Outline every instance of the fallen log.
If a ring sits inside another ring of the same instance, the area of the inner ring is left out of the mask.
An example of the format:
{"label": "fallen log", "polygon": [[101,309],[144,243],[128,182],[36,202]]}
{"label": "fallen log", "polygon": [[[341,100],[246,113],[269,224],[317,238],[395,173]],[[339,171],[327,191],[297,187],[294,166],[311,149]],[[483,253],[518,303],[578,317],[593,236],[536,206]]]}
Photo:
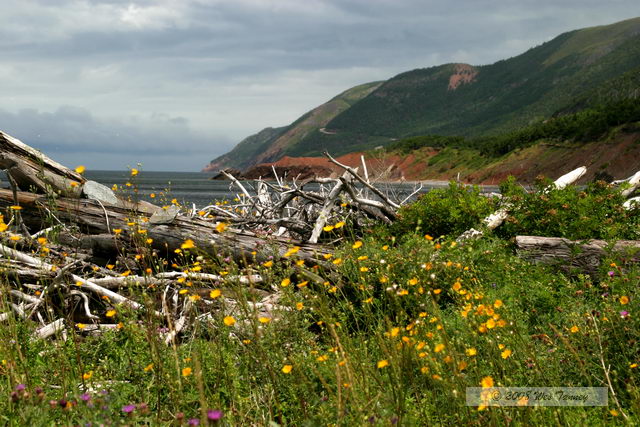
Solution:
{"label": "fallen log", "polygon": [[613,244],[603,240],[573,241],[564,238],[531,236],[516,236],[516,251],[519,256],[537,263],[557,266],[566,271],[576,270],[592,275],[596,275],[601,266],[602,259],[610,255],[624,257],[626,262],[640,263],[640,241],[621,240]]}
{"label": "fallen log", "polygon": [[32,191],[44,194],[55,194],[76,197],[80,197],[82,186],[86,180],[81,174],[56,162],[45,155],[4,132],[0,131],[0,169],[6,170],[8,174],[23,191]]}
{"label": "fallen log", "polygon": [[628,184],[628,187],[622,190],[621,193],[623,197],[628,197],[632,195],[640,186],[640,170],[633,175],[627,179],[618,181],[614,181],[614,184],[620,184],[624,183]]}
{"label": "fallen log", "polygon": [[[112,234],[114,243],[113,248],[118,247],[118,241],[124,242],[137,238],[145,240],[151,239],[151,248],[166,256],[173,256],[176,249],[180,249],[183,243],[188,240],[192,241],[196,249],[215,256],[223,254],[232,257],[238,261],[252,261],[263,262],[274,256],[283,256],[294,245],[287,239],[273,237],[266,239],[247,232],[220,232],[215,223],[196,217],[192,218],[182,215],[176,216],[171,223],[163,224],[153,224],[148,220],[156,210],[148,207],[131,204],[126,207],[104,205],[97,201],[85,199],[73,199],[61,197],[53,201],[44,196],[31,193],[18,192],[17,197],[21,208],[20,215],[27,226],[34,229],[41,229],[47,227],[47,213],[52,213],[61,223],[77,225],[82,232],[91,235],[101,235]],[[328,249],[322,245],[296,243],[299,248],[296,256],[315,264],[322,262],[322,255],[328,253]],[[13,194],[10,190],[0,189],[0,207],[8,207],[14,204]],[[111,248],[102,235],[99,245],[101,249]],[[113,235],[113,229],[121,230],[120,235]],[[136,226],[130,226],[133,220]]]}

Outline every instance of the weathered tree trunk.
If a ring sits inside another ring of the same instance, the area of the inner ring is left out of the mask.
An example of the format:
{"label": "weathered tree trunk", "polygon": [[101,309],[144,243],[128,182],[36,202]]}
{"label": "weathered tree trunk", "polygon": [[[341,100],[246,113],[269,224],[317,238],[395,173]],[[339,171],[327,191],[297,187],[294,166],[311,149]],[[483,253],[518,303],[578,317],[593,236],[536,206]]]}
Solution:
{"label": "weathered tree trunk", "polygon": [[85,181],[82,175],[56,162],[45,155],[23,143],[19,140],[5,133],[0,130],[0,169],[5,169],[21,190],[47,194],[54,194],[77,197],[81,194],[82,185]]}
{"label": "weathered tree trunk", "polygon": [[[147,220],[160,208],[148,204],[138,205],[129,202],[128,208],[101,204],[97,200],[61,198],[53,200],[31,193],[17,192],[18,201],[22,207],[20,214],[25,224],[29,227],[38,230],[50,225],[44,222],[58,220],[65,224],[77,225],[83,233],[100,236],[95,238],[97,243],[103,250],[109,248],[106,235],[112,235],[115,249],[118,239],[128,239],[136,236],[144,240],[148,238],[154,239],[151,246],[163,255],[172,255],[187,239],[191,239],[199,250],[212,254],[223,254],[231,256],[235,259],[262,262],[272,255],[283,256],[293,245],[288,240],[276,238],[267,239],[246,233],[237,233],[232,231],[218,232],[215,223],[198,218],[190,218],[178,215],[168,224],[153,224]],[[322,260],[321,255],[327,253],[327,249],[320,245],[298,243],[299,249],[297,256],[315,263]],[[14,204],[13,193],[9,190],[0,189],[0,207],[6,207]],[[136,216],[141,218],[134,227],[129,226]],[[113,229],[122,229],[121,235],[113,234]],[[272,245],[278,254],[273,253]]]}
{"label": "weathered tree trunk", "polygon": [[598,272],[603,258],[610,254],[624,257],[627,261],[636,263],[640,261],[640,241],[633,241],[625,240],[619,241],[612,245],[603,240],[573,241],[564,238],[529,236],[516,236],[516,242],[518,255],[533,262],[558,266],[567,272],[573,269],[593,275]]}

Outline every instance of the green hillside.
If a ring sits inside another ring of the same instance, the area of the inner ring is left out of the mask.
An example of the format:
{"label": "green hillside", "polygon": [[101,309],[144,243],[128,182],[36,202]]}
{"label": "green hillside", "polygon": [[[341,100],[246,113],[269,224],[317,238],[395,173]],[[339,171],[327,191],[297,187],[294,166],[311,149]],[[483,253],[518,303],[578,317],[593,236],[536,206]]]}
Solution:
{"label": "green hillside", "polygon": [[216,170],[229,167],[241,169],[260,163],[276,160],[281,157],[284,152],[292,149],[303,140],[314,132],[318,132],[332,119],[349,108],[377,88],[382,82],[373,82],[354,87],[340,94],[324,104],[310,111],[288,126],[264,129],[258,133],[248,137],[241,142],[230,152],[211,161],[204,170]]}
{"label": "green hillside", "polygon": [[336,155],[383,146],[404,138],[423,135],[461,136],[470,139],[506,134],[557,115],[576,112],[588,107],[622,99],[637,97],[640,65],[640,17],[613,24],[573,31],[561,35],[518,56],[488,65],[476,67],[464,64],[448,64],[405,72],[383,83],[369,86],[350,102],[348,107],[332,110],[333,115],[324,115],[323,125],[302,126],[313,112],[308,113],[287,129],[296,136],[295,140],[272,140],[264,155],[253,158],[248,163],[267,160],[273,161],[283,156],[319,156],[325,149]]}
{"label": "green hillside", "polygon": [[216,158],[209,163],[204,169],[204,171],[215,171],[226,168],[242,168],[247,167],[250,163],[250,159],[255,158],[260,153],[267,149],[273,142],[276,139],[289,128],[285,127],[273,128],[272,127],[266,128],[257,133],[246,138],[235,146],[232,151]]}
{"label": "green hillside", "polygon": [[[519,56],[487,66],[476,67],[477,75],[474,81],[451,91],[448,87],[449,78],[453,73],[454,64],[407,72],[390,79],[377,90],[328,124],[334,135],[317,134],[305,141],[309,147],[323,146],[337,148],[332,139],[346,139],[357,144],[365,138],[375,139],[374,144],[380,144],[380,137],[395,138],[426,134],[477,136],[508,131],[548,117],[596,86],[610,86],[607,82],[640,65],[640,18],[608,26],[585,29],[564,34]],[[290,154],[303,155],[305,151],[300,150]]]}

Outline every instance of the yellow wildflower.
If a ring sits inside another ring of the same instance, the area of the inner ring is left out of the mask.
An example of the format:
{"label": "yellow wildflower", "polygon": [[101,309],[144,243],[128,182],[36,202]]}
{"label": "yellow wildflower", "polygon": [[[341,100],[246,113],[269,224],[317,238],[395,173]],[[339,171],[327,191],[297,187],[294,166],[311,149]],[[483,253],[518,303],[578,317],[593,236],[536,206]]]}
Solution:
{"label": "yellow wildflower", "polygon": [[481,384],[482,388],[490,388],[494,386],[494,382],[492,377],[491,376],[487,376],[482,379]]}
{"label": "yellow wildflower", "polygon": [[189,239],[188,239],[181,245],[181,249],[191,249],[195,247],[193,240]]}
{"label": "yellow wildflower", "polygon": [[299,251],[300,248],[296,246],[294,246],[294,247],[290,249],[283,255],[285,258],[295,254]]}

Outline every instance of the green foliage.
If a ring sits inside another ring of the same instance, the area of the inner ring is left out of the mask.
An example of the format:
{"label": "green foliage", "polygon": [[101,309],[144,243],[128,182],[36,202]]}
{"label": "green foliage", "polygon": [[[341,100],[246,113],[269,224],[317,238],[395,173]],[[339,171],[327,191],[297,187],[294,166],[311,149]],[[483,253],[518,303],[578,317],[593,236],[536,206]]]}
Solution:
{"label": "green foliage", "polygon": [[[362,231],[362,235],[343,240],[315,266],[299,258],[296,247],[271,261],[238,264],[220,254],[214,256],[187,243],[171,260],[176,271],[207,273],[221,277],[216,281],[178,280],[158,286],[153,274],[168,266],[136,231],[135,249],[121,256],[137,260],[145,281],[133,280],[117,290],[145,306],[138,311],[115,305],[110,315],[94,310],[101,323],[114,323],[118,326],[94,336],[68,312],[66,332],[46,341],[32,338],[38,324],[13,315],[10,291],[21,284],[4,271],[0,281],[0,312],[7,313],[0,325],[0,415],[4,425],[194,425],[198,419],[201,425],[528,425],[600,425],[628,419],[631,424],[640,417],[640,270],[631,258],[606,259],[599,274],[567,276],[549,267],[530,263],[514,254],[510,240],[489,232],[481,239],[457,242],[454,237],[496,208],[496,200],[479,195],[478,190],[453,183],[446,189],[432,191],[404,210],[397,224]],[[547,190],[548,182],[541,181],[530,195],[510,180],[501,189],[510,200],[514,218],[503,225],[505,237],[521,230],[508,229],[519,224],[524,231],[548,230],[540,218],[561,217],[553,231],[565,236],[618,237],[638,228],[638,212],[620,213],[618,191],[600,182],[583,189]],[[464,392],[491,380],[497,386],[532,387],[557,386],[605,386],[610,388],[609,407],[467,407]],[[169,346],[165,344],[167,330],[174,326],[156,313],[169,304],[181,310],[191,304],[187,326]],[[261,275],[262,282],[242,283],[236,277],[248,273]],[[208,420],[208,410],[221,410],[222,420]],[[163,301],[162,295],[174,291],[178,303]],[[116,264],[115,270],[126,275],[130,267]],[[574,226],[587,211],[592,218]],[[42,278],[39,284],[47,287],[54,279]],[[339,227],[343,236],[356,229]],[[561,206],[567,214],[548,212]]]}
{"label": "green foliage", "polygon": [[[309,271],[296,265],[295,255],[274,265],[252,265],[269,283],[278,285],[284,277],[292,281],[280,289],[281,297],[268,322],[261,322],[262,315],[250,303],[256,290],[228,280],[223,294],[237,302],[232,304],[220,297],[209,302],[216,306],[209,321],[197,323],[174,345],[166,346],[161,335],[162,322],[148,309],[143,314],[120,309],[115,320],[123,323],[121,328],[92,338],[71,327],[67,341],[58,336],[52,342],[31,340],[28,325],[11,318],[0,326],[0,371],[7,380],[0,384],[2,419],[9,425],[93,424],[170,425],[197,419],[207,425],[206,409],[221,409],[224,418],[214,425],[311,425],[331,423],[346,425],[419,425],[428,422],[435,425],[550,424],[561,418],[568,424],[592,425],[622,418],[621,410],[633,420],[640,414],[640,385],[637,374],[640,349],[640,317],[639,269],[612,259],[598,281],[586,276],[568,278],[547,267],[535,266],[513,255],[509,242],[489,237],[460,244],[450,239],[427,239],[414,233],[398,239],[374,229],[358,241],[347,242],[333,253],[332,266],[312,269],[321,280],[309,282]],[[490,377],[496,385],[521,387],[564,386],[600,386],[606,379],[600,360],[606,364],[608,378],[621,406],[577,408],[539,407],[535,411],[514,407],[490,408],[482,411],[465,405],[465,390]],[[204,259],[200,265],[210,272],[238,273],[236,265]],[[131,289],[135,298],[153,308],[153,295]],[[232,312],[238,323],[228,327],[222,318]],[[193,316],[211,309],[197,303]],[[185,284],[183,290],[196,291]]]}
{"label": "green foliage", "polygon": [[592,107],[579,112],[562,116],[537,123],[513,132],[493,137],[486,137],[471,141],[469,145],[479,148],[482,153],[491,156],[500,156],[508,153],[515,149],[525,147],[541,140],[562,142],[566,141],[581,142],[589,142],[601,137],[613,128],[626,123],[640,122],[640,98],[633,98],[614,101]]}
{"label": "green foliage", "polygon": [[478,187],[471,187],[452,182],[446,189],[434,189],[423,195],[414,203],[403,207],[399,213],[399,218],[391,227],[392,232],[397,235],[402,235],[408,233],[428,234],[435,237],[446,235],[457,235],[472,227],[477,227],[481,220],[495,209],[495,204],[493,199],[482,196]]}
{"label": "green foliage", "polygon": [[403,154],[407,154],[414,150],[426,147],[442,148],[450,146],[459,146],[464,145],[465,140],[463,137],[455,136],[424,135],[426,136],[418,136],[406,138],[392,143],[385,147],[387,152],[397,151]]}
{"label": "green foliage", "polygon": [[[491,65],[476,67],[477,75],[473,83],[463,84],[454,90],[449,89],[449,79],[455,71],[455,63],[405,72],[387,81],[373,92],[333,119],[327,126],[342,135],[341,140],[348,146],[358,138],[374,137],[400,138],[418,135],[463,135],[473,138],[503,134],[549,117],[559,110],[566,109],[588,94],[607,92],[607,96],[590,97],[600,103],[637,96],[637,85],[620,83],[634,78],[626,74],[640,66],[640,35],[628,28],[639,28],[640,20],[636,19],[609,26],[566,33],[523,54]],[[333,139],[334,135],[312,135],[302,141],[302,145],[310,148]],[[594,34],[599,34],[598,42],[594,44]],[[581,105],[592,106],[592,102]]]}
{"label": "green foliage", "polygon": [[510,204],[510,215],[502,226],[496,231],[502,236],[508,237],[516,235],[534,235],[554,237],[563,237],[575,240],[586,239],[640,239],[640,209],[625,210],[622,205],[625,200],[618,188],[613,187],[602,181],[589,184],[586,188],[570,186],[560,190],[550,187],[550,181],[540,179],[536,185],[537,191],[527,193],[512,180],[502,185],[503,194],[507,196]]}
{"label": "green foliage", "polygon": [[[390,144],[386,148],[387,152],[395,151],[405,154],[424,147],[445,148],[459,148],[476,151],[475,157],[489,159],[502,156],[516,149],[527,147],[541,141],[563,143],[567,142],[574,143],[589,142],[604,136],[621,125],[635,123],[640,121],[640,97],[622,99],[599,104],[578,112],[564,115],[535,123],[514,131],[494,136],[488,136],[472,138],[432,135],[413,137],[400,140]],[[436,155],[428,164],[432,165],[438,163],[439,159]],[[465,159],[464,164],[473,167],[471,159]]]}

